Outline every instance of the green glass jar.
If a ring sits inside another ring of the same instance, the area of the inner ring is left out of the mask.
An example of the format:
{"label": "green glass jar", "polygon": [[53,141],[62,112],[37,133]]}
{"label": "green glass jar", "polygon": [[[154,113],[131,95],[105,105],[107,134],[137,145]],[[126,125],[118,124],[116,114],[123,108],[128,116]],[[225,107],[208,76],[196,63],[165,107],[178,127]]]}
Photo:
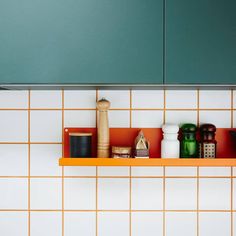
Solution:
{"label": "green glass jar", "polygon": [[196,139],[196,135],[197,127],[195,124],[185,124],[181,126],[182,134],[182,139],[180,145],[180,157],[183,158],[197,158],[198,156],[198,144]]}

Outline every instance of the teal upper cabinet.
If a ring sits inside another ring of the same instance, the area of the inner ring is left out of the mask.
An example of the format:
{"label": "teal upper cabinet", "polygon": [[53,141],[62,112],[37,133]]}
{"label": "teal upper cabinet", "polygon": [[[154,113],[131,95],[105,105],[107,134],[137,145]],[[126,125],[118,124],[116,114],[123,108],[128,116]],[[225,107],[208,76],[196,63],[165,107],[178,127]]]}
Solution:
{"label": "teal upper cabinet", "polygon": [[19,0],[0,0],[0,84],[18,83],[43,84],[68,84],[72,83],[81,84],[116,84],[163,83],[163,0]]}
{"label": "teal upper cabinet", "polygon": [[165,15],[165,36],[166,40],[165,51],[166,51],[165,58],[165,83],[170,84],[228,84],[236,84],[236,0],[231,0],[166,0]]}

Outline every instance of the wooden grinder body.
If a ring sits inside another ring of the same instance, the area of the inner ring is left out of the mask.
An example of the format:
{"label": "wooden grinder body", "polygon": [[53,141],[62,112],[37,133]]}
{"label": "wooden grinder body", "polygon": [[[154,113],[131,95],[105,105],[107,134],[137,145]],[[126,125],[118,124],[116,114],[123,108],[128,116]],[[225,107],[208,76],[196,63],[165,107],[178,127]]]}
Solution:
{"label": "wooden grinder body", "polygon": [[97,108],[99,113],[98,120],[98,125],[97,123],[98,131],[97,150],[97,157],[101,157],[108,158],[109,156],[110,137],[109,131],[108,114],[108,110],[110,106],[110,102],[104,99],[102,99],[97,102]]}

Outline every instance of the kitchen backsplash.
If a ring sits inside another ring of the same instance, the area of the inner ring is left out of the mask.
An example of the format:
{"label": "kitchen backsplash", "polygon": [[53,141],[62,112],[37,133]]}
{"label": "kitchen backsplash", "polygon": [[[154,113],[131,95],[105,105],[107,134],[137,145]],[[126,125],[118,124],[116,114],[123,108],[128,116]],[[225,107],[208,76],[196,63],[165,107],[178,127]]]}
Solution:
{"label": "kitchen backsplash", "polygon": [[236,92],[229,90],[165,90],[123,90],[106,90],[40,91],[0,91],[0,236],[138,236],[236,236],[236,168],[226,167],[93,167],[59,167],[58,160],[62,155],[62,131],[64,127],[96,127],[96,99],[106,97],[111,103],[111,108],[109,112],[110,127],[160,127],[165,122],[178,123],[192,122],[198,124],[209,122],[214,124],[219,128],[231,128],[236,127]]}

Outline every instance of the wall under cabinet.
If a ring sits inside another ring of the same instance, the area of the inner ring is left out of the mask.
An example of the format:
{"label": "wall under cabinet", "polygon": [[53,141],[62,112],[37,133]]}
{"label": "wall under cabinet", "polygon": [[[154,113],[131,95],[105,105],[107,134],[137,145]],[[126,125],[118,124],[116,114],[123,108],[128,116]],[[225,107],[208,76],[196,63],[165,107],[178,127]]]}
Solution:
{"label": "wall under cabinet", "polygon": [[223,236],[236,236],[236,168],[224,167],[110,167],[58,167],[58,158],[62,156],[62,129],[69,126],[74,127],[96,127],[96,113],[95,104],[96,98],[105,97],[111,101],[111,109],[109,116],[111,127],[160,127],[163,122],[192,122],[197,124],[205,122],[212,122],[219,128],[225,128],[236,127],[235,104],[236,95],[234,91],[227,90],[217,91],[178,90],[110,91],[90,91],[0,91],[0,235],[7,236],[42,236],[73,236],[77,235],[86,236],[177,236],[181,235],[194,236]]}

